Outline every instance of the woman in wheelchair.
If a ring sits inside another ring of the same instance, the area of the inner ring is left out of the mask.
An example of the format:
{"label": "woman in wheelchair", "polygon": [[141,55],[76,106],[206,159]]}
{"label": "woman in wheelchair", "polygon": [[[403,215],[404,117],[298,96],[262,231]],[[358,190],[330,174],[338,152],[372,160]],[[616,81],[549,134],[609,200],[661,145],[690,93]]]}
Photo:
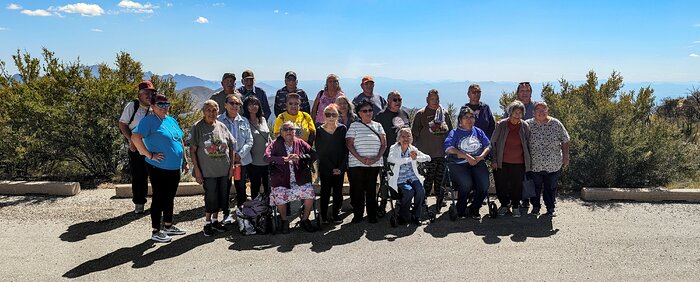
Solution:
{"label": "woman in wheelchair", "polygon": [[[449,163],[450,176],[458,194],[458,200],[456,206],[459,217],[465,217],[470,216],[475,219],[480,219],[479,209],[487,195],[490,183],[488,170],[484,159],[488,154],[490,150],[490,141],[484,132],[479,128],[474,126],[475,122],[475,117],[473,112],[469,107],[465,107],[460,112],[458,118],[459,127],[450,131],[443,145],[448,157],[452,157],[456,156],[457,160]],[[476,188],[474,198],[467,214],[467,202],[469,193],[473,188]]]}
{"label": "woman in wheelchair", "polygon": [[290,120],[281,125],[281,135],[272,143],[267,147],[265,155],[265,160],[271,163],[271,170],[270,183],[271,187],[270,204],[276,206],[279,212],[281,219],[281,229],[282,233],[289,233],[289,223],[287,219],[286,206],[287,203],[298,200],[303,200],[304,208],[300,224],[302,228],[308,232],[312,232],[316,230],[308,218],[314,201],[315,196],[313,187],[311,183],[311,171],[309,167],[315,159],[315,153],[309,144],[299,138],[295,138],[295,125]]}
{"label": "woman in wheelchair", "polygon": [[[398,133],[398,138],[397,143],[391,146],[388,157],[388,163],[393,164],[392,173],[389,177],[389,186],[401,195],[401,199],[398,220],[399,225],[405,225],[410,220],[419,226],[422,213],[423,203],[425,200],[425,191],[422,184],[424,177],[418,171],[418,163],[431,161],[431,157],[419,151],[415,146],[411,145],[412,141],[412,134],[410,128],[402,128]],[[412,216],[410,215],[412,197],[414,202],[414,212]]]}

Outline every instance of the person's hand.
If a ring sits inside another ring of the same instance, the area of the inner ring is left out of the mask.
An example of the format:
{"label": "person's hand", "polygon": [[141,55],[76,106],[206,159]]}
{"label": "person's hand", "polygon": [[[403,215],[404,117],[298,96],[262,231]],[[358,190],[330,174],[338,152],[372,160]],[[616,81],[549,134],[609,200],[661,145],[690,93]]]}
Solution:
{"label": "person's hand", "polygon": [[184,175],[185,174],[189,173],[189,163],[185,163],[182,168],[183,168]]}
{"label": "person's hand", "polygon": [[234,157],[234,162],[236,163],[240,163],[241,158],[239,154],[236,153]]}
{"label": "person's hand", "polygon": [[198,184],[203,184],[203,177],[201,171],[199,169],[195,169],[194,173],[195,175],[195,179]]}
{"label": "person's hand", "polygon": [[568,155],[564,155],[562,161],[562,166],[563,168],[567,168],[569,164],[570,160],[569,161],[569,157]]}
{"label": "person's hand", "polygon": [[417,158],[417,152],[415,151],[411,151],[410,154],[410,156],[412,160],[416,160]]}
{"label": "person's hand", "polygon": [[338,169],[333,169],[332,173],[334,174],[332,175],[340,175],[341,173],[342,172]]}
{"label": "person's hand", "polygon": [[492,170],[496,170],[497,168],[497,164],[495,160],[491,162],[491,166]]}
{"label": "person's hand", "polygon": [[483,156],[478,156],[473,158],[475,159],[477,163],[485,159],[484,158]]}
{"label": "person's hand", "polygon": [[467,158],[467,162],[472,166],[474,166],[478,164],[478,161],[477,160],[473,158],[469,158],[468,160]]}
{"label": "person's hand", "polygon": [[150,158],[152,160],[158,162],[165,159],[165,158],[164,154],[160,153],[156,153],[152,152]]}
{"label": "person's hand", "polygon": [[135,146],[131,140],[129,140],[129,150],[132,152],[136,152],[136,150],[137,150]]}

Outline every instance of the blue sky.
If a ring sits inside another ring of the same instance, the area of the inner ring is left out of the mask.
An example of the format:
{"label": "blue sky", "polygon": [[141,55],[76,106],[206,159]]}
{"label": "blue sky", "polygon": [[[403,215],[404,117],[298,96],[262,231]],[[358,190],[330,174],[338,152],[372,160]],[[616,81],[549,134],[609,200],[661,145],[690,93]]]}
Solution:
{"label": "blue sky", "polygon": [[84,64],[112,63],[118,51],[127,51],[144,64],[144,69],[160,73],[184,73],[215,81],[225,71],[239,73],[246,68],[254,69],[257,79],[281,79],[286,70],[296,70],[300,79],[323,79],[330,72],[345,78],[359,77],[365,74],[408,80],[532,81],[582,80],[588,70],[596,70],[602,78],[614,70],[620,71],[627,81],[700,81],[700,1],[328,1],[88,1],[81,5],[76,1],[0,1],[0,59],[8,63],[8,71],[14,72],[10,57],[20,48],[38,57],[42,45],[53,51],[64,61],[79,58]]}

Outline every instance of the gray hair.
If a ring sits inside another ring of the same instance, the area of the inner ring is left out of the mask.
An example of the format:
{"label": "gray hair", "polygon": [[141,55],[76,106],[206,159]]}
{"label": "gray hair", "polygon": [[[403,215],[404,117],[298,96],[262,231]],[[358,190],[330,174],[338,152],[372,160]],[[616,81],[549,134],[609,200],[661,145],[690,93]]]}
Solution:
{"label": "gray hair", "polygon": [[536,109],[537,109],[538,106],[541,106],[545,108],[546,109],[548,109],[548,104],[546,102],[542,101],[538,101],[534,103],[533,110]]}
{"label": "gray hair", "polygon": [[516,110],[520,109],[522,112],[524,116],[526,112],[525,107],[523,103],[517,100],[509,104],[507,108],[507,113],[508,111],[509,116]]}
{"label": "gray hair", "polygon": [[283,123],[280,127],[280,132],[282,129],[282,128],[286,127],[290,127],[294,129],[296,129],[296,124],[294,122],[290,121],[287,121]]}
{"label": "gray hair", "polygon": [[202,111],[205,111],[208,107],[216,108],[218,113],[219,108],[218,103],[215,101],[211,99],[204,101],[202,108]]}

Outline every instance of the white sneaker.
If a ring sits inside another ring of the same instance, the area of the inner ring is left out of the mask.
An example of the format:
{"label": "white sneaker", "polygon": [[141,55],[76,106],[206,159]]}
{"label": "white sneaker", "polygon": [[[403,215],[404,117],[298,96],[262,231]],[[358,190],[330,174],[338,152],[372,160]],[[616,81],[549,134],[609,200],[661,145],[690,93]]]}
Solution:
{"label": "white sneaker", "polygon": [[232,224],[234,223],[235,219],[232,214],[229,214],[223,222],[223,224],[227,225]]}
{"label": "white sneaker", "polygon": [[178,228],[177,226],[173,225],[167,228],[165,227],[164,226],[163,231],[166,235],[171,235],[169,236],[176,235],[182,235],[186,234],[186,230]]}
{"label": "white sneaker", "polygon": [[163,231],[161,230],[157,231],[159,232],[153,233],[151,240],[158,242],[165,243],[171,242],[172,238]]}
{"label": "white sneaker", "polygon": [[512,211],[513,217],[517,218],[521,216],[520,209],[518,208],[513,208]]}

